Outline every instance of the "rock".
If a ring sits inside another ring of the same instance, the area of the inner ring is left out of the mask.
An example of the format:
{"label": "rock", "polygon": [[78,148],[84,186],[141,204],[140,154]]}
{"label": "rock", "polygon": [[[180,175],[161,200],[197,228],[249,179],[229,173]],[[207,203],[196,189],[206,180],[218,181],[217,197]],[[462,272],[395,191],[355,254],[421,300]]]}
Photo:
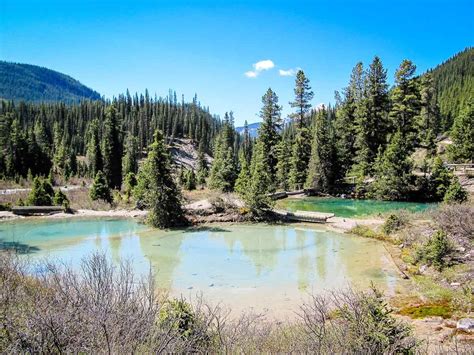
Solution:
{"label": "rock", "polygon": [[472,318],[463,318],[459,320],[458,321],[456,327],[459,330],[470,331],[474,331],[474,319]]}
{"label": "rock", "polygon": [[445,321],[444,319],[444,326],[450,328],[456,328],[457,323],[456,322],[456,321],[450,319],[446,319]]}
{"label": "rock", "polygon": [[439,316],[432,316],[434,317],[429,317],[424,319],[424,322],[429,323],[442,324],[443,322],[443,318]]}
{"label": "rock", "polygon": [[403,243],[399,245],[399,248],[402,249],[404,248],[404,244]]}
{"label": "rock", "polygon": [[450,286],[453,287],[457,287],[461,286],[461,283],[457,282],[454,282],[450,283]]}
{"label": "rock", "polygon": [[422,265],[421,267],[420,265],[419,272],[421,274],[425,273],[428,267],[428,265]]}
{"label": "rock", "polygon": [[467,250],[463,247],[459,247],[458,249],[457,247],[457,251],[461,252],[462,253],[463,253]]}

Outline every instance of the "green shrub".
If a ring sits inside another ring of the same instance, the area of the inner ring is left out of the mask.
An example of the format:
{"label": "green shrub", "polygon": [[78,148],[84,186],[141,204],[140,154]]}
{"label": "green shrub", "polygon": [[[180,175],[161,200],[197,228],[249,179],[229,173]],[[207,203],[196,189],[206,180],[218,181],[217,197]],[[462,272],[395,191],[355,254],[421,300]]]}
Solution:
{"label": "green shrub", "polygon": [[407,218],[405,214],[400,213],[398,214],[392,214],[387,218],[382,227],[382,230],[384,234],[389,235],[396,231],[400,230],[403,226],[405,226],[407,222]]}
{"label": "green shrub", "polygon": [[456,177],[454,177],[444,197],[444,202],[447,203],[462,203],[466,201],[467,201],[467,196],[468,198],[467,192],[461,185]]}
{"label": "green shrub", "polygon": [[0,203],[0,211],[10,211],[11,209],[11,203],[7,202],[8,203]]}
{"label": "green shrub", "polygon": [[130,172],[126,175],[124,183],[124,190],[126,199],[128,202],[133,192],[134,187],[137,185],[136,175],[132,172]]}
{"label": "green shrub", "polygon": [[33,181],[33,185],[32,189],[29,194],[26,202],[28,205],[39,206],[48,206],[52,205],[54,193],[54,191],[49,181],[38,177],[35,177]]}
{"label": "green shrub", "polygon": [[63,206],[66,201],[69,202],[67,196],[59,189],[58,189],[55,194],[53,200],[54,205]]}
{"label": "green shrub", "polygon": [[195,315],[192,310],[191,306],[185,301],[181,299],[172,299],[166,303],[163,307],[160,312],[160,322],[165,325],[170,326],[175,330],[178,330],[183,337],[187,337],[191,336],[194,331],[194,327],[196,324],[196,319]]}
{"label": "green shrub", "polygon": [[185,182],[184,186],[186,190],[191,191],[196,189],[196,177],[193,169],[191,169],[187,171],[185,175]]}
{"label": "green shrub", "polygon": [[110,203],[112,200],[111,193],[104,174],[102,171],[98,171],[95,178],[90,190],[90,196],[92,200],[98,200],[100,199]]}
{"label": "green shrub", "polygon": [[435,266],[439,271],[450,263],[449,257],[453,250],[453,246],[446,233],[441,230],[437,230],[431,237],[427,242],[422,245],[417,249],[416,254],[415,260],[418,262],[425,262]]}

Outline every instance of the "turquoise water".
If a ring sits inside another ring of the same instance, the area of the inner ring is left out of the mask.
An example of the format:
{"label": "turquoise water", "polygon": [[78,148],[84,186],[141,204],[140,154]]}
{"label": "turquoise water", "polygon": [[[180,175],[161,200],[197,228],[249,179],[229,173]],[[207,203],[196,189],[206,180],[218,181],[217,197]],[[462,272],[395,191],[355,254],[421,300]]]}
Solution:
{"label": "turquoise water", "polygon": [[207,299],[228,304],[234,309],[271,309],[279,313],[291,309],[308,293],[354,285],[367,288],[372,280],[383,289],[392,292],[400,281],[397,273],[382,244],[375,241],[337,233],[318,227],[299,225],[282,226],[256,225],[227,225],[167,231],[156,230],[127,219],[111,220],[97,219],[43,220],[5,222],[0,223],[0,249],[15,249],[34,261],[46,259],[64,262],[78,269],[83,258],[96,251],[106,253],[114,263],[127,259],[131,261],[136,272],[143,275],[151,269],[155,274],[158,288],[166,290],[175,295],[191,295],[201,291]]}
{"label": "turquoise water", "polygon": [[420,212],[436,206],[436,204],[430,203],[401,202],[395,201],[361,200],[357,200],[337,198],[308,197],[300,199],[287,199],[279,201],[277,206],[293,211],[299,210],[304,211],[314,211],[332,213],[340,217],[360,217],[404,209],[413,212]]}

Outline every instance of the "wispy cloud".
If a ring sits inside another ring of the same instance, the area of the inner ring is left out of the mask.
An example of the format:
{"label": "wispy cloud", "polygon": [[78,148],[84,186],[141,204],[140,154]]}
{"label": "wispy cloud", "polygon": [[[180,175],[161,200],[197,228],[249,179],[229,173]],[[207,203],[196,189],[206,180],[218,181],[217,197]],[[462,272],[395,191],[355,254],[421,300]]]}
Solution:
{"label": "wispy cloud", "polygon": [[253,71],[247,71],[246,73],[245,71],[245,76],[247,76],[249,78],[253,78],[257,77],[258,73],[257,75],[257,72]]}
{"label": "wispy cloud", "polygon": [[274,68],[275,65],[272,60],[263,60],[258,62],[253,65],[256,71],[259,72],[264,70],[268,70]]}
{"label": "wispy cloud", "polygon": [[293,76],[295,75],[298,68],[296,69],[292,69],[292,68],[287,70],[279,69],[279,75],[282,76],[286,77],[287,76]]}
{"label": "wispy cloud", "polygon": [[267,60],[263,60],[253,64],[253,66],[254,70],[245,72],[244,75],[249,78],[255,78],[263,71],[269,70],[275,67],[275,65],[273,61],[268,59]]}

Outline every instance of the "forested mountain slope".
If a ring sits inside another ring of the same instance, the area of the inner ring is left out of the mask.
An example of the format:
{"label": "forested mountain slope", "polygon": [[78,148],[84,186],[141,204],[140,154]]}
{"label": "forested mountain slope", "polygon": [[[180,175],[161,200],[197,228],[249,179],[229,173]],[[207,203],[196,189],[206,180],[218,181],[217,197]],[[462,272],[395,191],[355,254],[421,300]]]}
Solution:
{"label": "forested mountain slope", "polygon": [[474,97],[474,47],[469,47],[462,51],[428,72],[431,72],[437,93],[437,99],[442,119],[443,129],[448,130],[451,126],[455,117],[457,117],[464,107],[466,106],[469,99]]}
{"label": "forested mountain slope", "polygon": [[46,68],[33,65],[13,63],[0,61],[0,98],[18,101],[30,101],[37,102],[44,101],[48,102],[59,101],[70,103],[78,102],[85,99],[100,100],[100,94],[93,90],[85,86],[78,81],[67,75]]}

